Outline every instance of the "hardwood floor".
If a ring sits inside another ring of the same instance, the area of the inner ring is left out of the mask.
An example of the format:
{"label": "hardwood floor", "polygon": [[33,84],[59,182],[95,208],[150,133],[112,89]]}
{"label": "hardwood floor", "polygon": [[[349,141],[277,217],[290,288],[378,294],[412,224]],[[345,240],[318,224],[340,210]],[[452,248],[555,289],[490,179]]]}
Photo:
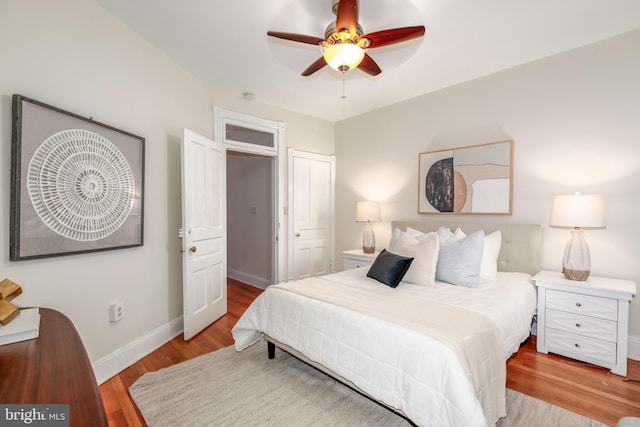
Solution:
{"label": "hardwood floor", "polygon": [[228,313],[186,343],[181,335],[175,338],[114,377],[103,383],[100,387],[109,424],[113,427],[128,426],[145,426],[144,421],[137,408],[129,396],[128,389],[136,380],[146,372],[154,371],[233,344],[233,339],[230,332],[238,319],[254,299],[260,294],[262,290],[234,280],[228,279]]}
{"label": "hardwood floor", "polygon": [[[622,377],[610,373],[605,369],[559,356],[537,353],[534,336],[507,362],[507,388],[544,400],[612,426],[623,416],[640,416],[640,383],[622,381]],[[262,291],[251,286],[229,279],[228,284],[228,313],[187,343],[179,336],[101,385],[100,389],[110,426],[145,426],[144,421],[128,394],[128,389],[143,373],[157,370],[233,344],[230,330],[248,306]],[[628,378],[640,379],[640,362],[629,360]]]}
{"label": "hardwood floor", "polygon": [[[610,373],[607,369],[552,354],[545,355],[536,351],[535,335],[507,362],[507,387],[520,392],[581,414],[609,425],[615,426],[618,420],[624,416],[640,416],[640,383],[632,382],[625,382],[623,377]],[[627,379],[640,379],[640,362],[628,359]]]}

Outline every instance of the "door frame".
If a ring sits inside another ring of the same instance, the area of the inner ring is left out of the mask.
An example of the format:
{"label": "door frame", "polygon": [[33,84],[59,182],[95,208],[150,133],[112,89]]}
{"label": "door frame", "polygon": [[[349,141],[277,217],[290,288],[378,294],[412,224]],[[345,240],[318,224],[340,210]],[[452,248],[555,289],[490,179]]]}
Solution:
{"label": "door frame", "polygon": [[[336,178],[335,175],[335,168],[336,156],[309,152],[288,148],[287,151],[287,176],[293,177],[293,161],[294,157],[302,158],[310,160],[319,161],[330,163],[331,167],[330,188],[331,188],[330,207],[329,256],[330,254],[330,271],[335,271],[336,264],[335,259],[335,185]],[[295,212],[291,212],[288,216],[287,228],[289,232],[287,242],[288,261],[287,278],[292,279],[294,275],[294,264],[293,260],[294,254],[294,218]],[[294,195],[293,186],[293,179],[288,179],[288,207],[294,207],[293,199]]]}
{"label": "door frame", "polygon": [[[287,245],[280,243],[287,241],[288,230],[282,226],[286,220],[285,194],[287,163],[281,158],[285,152],[284,137],[285,124],[281,121],[274,121],[224,109],[218,106],[213,106],[214,122],[214,139],[221,142],[227,150],[272,157],[272,184],[273,216],[276,220],[272,243],[273,253],[273,284],[286,280],[287,274]],[[266,147],[227,139],[225,129],[227,123],[236,125],[269,133],[274,134],[274,147]]]}

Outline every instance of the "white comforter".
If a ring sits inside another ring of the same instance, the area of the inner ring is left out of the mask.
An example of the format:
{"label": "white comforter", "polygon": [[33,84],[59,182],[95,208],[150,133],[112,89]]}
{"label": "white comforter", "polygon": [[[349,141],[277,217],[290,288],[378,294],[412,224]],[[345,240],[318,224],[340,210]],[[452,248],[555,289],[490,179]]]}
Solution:
{"label": "white comforter", "polygon": [[[299,351],[310,359],[323,365],[351,381],[368,394],[401,411],[416,424],[426,426],[484,426],[488,424],[477,394],[453,351],[440,341],[417,331],[340,306],[313,299],[272,286],[254,301],[232,330],[237,351],[259,341],[262,332]],[[462,288],[440,282],[434,289],[403,283],[392,291],[415,300],[433,301],[464,308],[488,317],[497,326],[506,360],[529,334],[531,319],[535,309],[536,294],[529,275],[518,273],[499,273],[497,280],[482,282],[477,289]],[[356,269],[324,276],[320,279],[367,289],[379,288],[387,292],[390,288],[366,277],[366,269]]]}

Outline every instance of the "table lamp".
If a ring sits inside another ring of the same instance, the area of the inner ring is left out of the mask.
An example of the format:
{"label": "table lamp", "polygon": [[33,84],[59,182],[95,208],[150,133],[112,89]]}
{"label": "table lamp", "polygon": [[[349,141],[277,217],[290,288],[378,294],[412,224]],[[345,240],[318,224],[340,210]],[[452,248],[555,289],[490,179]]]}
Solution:
{"label": "table lamp", "polygon": [[602,195],[598,194],[583,195],[578,192],[573,195],[558,195],[553,198],[551,213],[550,226],[564,228],[573,228],[570,239],[565,247],[562,266],[562,270],[565,278],[578,281],[585,281],[590,275],[590,256],[589,249],[583,235],[583,229],[592,229],[605,228],[604,207],[604,200]]}
{"label": "table lamp", "polygon": [[371,254],[375,252],[375,236],[370,222],[375,222],[380,221],[381,216],[380,213],[380,206],[379,202],[365,201],[357,202],[356,217],[356,222],[366,222],[366,226],[363,234],[363,238],[362,242],[363,246],[363,252],[367,254]]}

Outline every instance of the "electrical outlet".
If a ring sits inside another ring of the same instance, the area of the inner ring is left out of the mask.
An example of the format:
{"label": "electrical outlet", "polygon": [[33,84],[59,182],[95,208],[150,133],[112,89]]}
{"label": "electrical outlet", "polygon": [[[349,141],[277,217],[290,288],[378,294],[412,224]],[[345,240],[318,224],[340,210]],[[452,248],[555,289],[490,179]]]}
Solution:
{"label": "electrical outlet", "polygon": [[109,320],[112,322],[116,322],[122,320],[124,317],[124,304],[121,302],[115,302],[117,303],[112,303],[109,307]]}

